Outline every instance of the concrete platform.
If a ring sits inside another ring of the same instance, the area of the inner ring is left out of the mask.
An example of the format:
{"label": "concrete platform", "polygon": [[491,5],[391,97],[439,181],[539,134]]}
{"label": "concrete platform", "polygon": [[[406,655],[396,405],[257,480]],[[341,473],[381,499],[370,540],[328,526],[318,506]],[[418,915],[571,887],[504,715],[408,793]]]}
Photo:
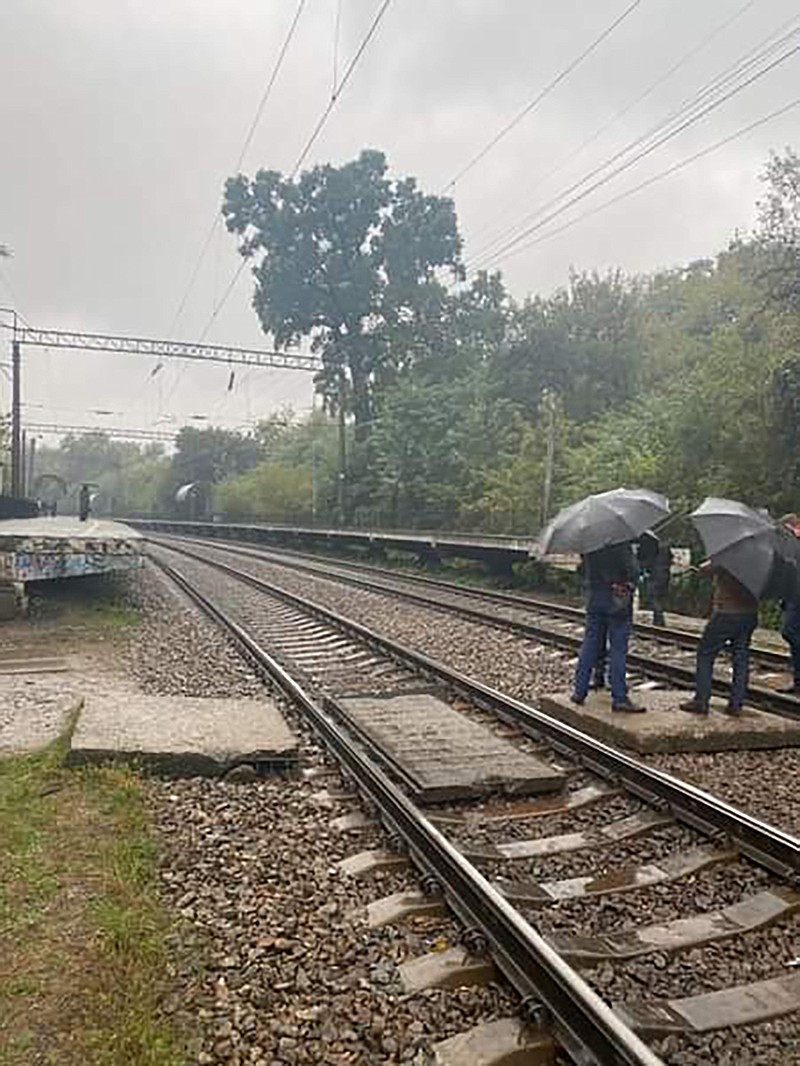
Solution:
{"label": "concrete platform", "polygon": [[522,751],[508,740],[456,710],[429,691],[392,696],[353,696],[336,699],[335,706],[384,752],[389,761],[414,780],[420,800],[432,802],[476,797],[496,792],[528,794],[561,790],[566,775],[538,758]]}
{"label": "concrete platform", "polygon": [[115,694],[87,695],[73,735],[67,761],[71,765],[117,761],[135,761],[148,770],[170,776],[219,776],[240,764],[253,764],[262,769],[287,770],[297,765],[299,744],[274,704],[267,700],[225,699],[204,699],[181,697],[157,697],[136,693]]}
{"label": "concrete platform", "polygon": [[130,569],[141,565],[143,540],[142,535],[125,524],[93,518],[81,523],[75,516],[6,520],[0,521],[0,583],[23,583],[36,580],[48,580]]}
{"label": "concrete platform", "polygon": [[720,698],[712,698],[710,715],[705,717],[681,711],[678,704],[692,696],[688,690],[657,690],[634,693],[634,698],[648,709],[643,715],[611,712],[610,695],[606,692],[591,692],[582,708],[575,706],[564,693],[544,695],[540,701],[541,709],[561,721],[608,742],[642,753],[673,752],[715,752],[719,751],[800,747],[800,723],[746,706],[740,717],[732,717],[722,712],[727,702]]}

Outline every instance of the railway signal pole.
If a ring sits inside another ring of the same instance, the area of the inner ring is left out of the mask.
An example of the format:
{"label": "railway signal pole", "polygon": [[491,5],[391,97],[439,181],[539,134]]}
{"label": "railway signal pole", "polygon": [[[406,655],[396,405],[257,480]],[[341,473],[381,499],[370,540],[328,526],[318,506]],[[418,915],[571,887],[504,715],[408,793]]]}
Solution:
{"label": "railway signal pole", "polygon": [[21,361],[19,341],[14,337],[12,344],[12,409],[11,460],[11,496],[20,498],[23,494],[22,445],[21,412]]}

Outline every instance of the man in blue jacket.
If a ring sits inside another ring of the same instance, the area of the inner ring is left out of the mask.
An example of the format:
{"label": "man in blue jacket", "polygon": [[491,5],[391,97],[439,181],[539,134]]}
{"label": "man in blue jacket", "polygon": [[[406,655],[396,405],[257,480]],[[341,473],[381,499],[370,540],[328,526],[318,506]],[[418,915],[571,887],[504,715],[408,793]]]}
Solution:
{"label": "man in blue jacket", "polygon": [[583,561],[587,600],[585,634],[578,661],[571,700],[578,705],[582,705],[588,693],[591,676],[596,663],[604,630],[608,633],[610,681],[613,711],[637,713],[646,709],[631,702],[628,696],[626,676],[627,649],[632,621],[633,592],[640,574],[631,542],[621,544],[611,545],[585,555]]}

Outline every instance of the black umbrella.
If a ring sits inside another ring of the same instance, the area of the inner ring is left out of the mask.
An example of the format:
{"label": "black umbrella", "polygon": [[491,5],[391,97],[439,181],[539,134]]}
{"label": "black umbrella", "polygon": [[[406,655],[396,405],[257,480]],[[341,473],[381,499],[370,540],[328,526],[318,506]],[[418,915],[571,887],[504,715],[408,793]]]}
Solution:
{"label": "black umbrella", "polygon": [[573,552],[585,554],[610,545],[635,540],[646,530],[669,514],[669,505],[666,497],[647,489],[628,489],[621,488],[586,497],[559,512],[539,536],[538,545],[542,555],[563,554]]}
{"label": "black umbrella", "polygon": [[775,523],[765,511],[757,511],[739,502],[722,498],[708,497],[691,516],[713,565],[725,570],[735,577],[756,597],[795,599],[800,595],[800,541],[791,533]]}

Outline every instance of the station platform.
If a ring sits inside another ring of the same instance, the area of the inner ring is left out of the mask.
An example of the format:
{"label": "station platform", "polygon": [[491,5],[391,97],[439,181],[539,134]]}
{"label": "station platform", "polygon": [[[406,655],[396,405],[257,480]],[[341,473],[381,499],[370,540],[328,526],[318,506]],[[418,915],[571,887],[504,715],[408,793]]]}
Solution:
{"label": "station platform", "polygon": [[67,761],[71,766],[115,762],[134,763],[151,772],[171,777],[194,776],[220,776],[243,764],[259,772],[292,770],[299,759],[298,741],[274,703],[267,699],[233,699],[149,696],[141,692],[86,694],[72,736]]}
{"label": "station platform", "polygon": [[134,569],[142,564],[143,537],[136,531],[123,523],[93,518],[83,522],[72,516],[0,520],[0,585],[24,585],[30,581],[49,580]]}
{"label": "station platform", "polygon": [[687,690],[665,689],[633,690],[632,697],[647,708],[645,713],[612,712],[609,692],[591,692],[581,707],[571,702],[567,693],[548,694],[540,699],[541,710],[562,722],[607,742],[642,753],[710,752],[800,747],[800,722],[748,707],[736,718],[725,713],[726,700],[714,697],[708,717],[681,711],[679,704],[693,695]]}

